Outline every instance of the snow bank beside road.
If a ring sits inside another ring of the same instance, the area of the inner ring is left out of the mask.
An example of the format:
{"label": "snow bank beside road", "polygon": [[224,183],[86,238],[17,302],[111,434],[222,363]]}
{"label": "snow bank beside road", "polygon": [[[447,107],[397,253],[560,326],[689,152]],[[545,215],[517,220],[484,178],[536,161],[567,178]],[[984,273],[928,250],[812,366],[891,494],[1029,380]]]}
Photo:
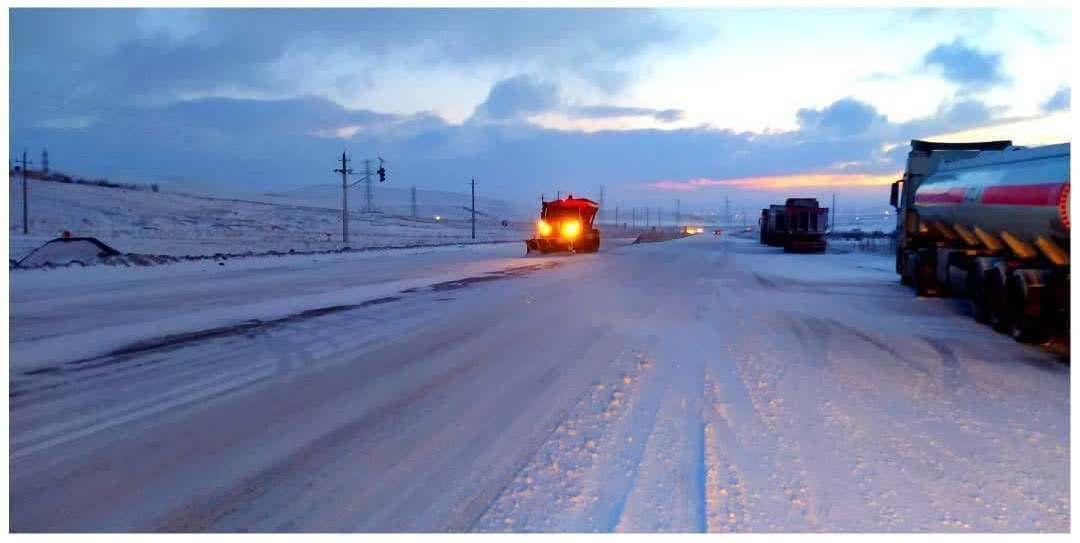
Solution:
{"label": "snow bank beside road", "polygon": [[101,355],[154,338],[286,317],[314,309],[361,303],[376,298],[398,295],[401,291],[540,264],[559,257],[522,259],[518,244],[406,250],[244,259],[219,268],[215,262],[185,262],[173,266],[133,269],[106,268],[31,270],[11,275],[11,337],[10,352],[12,369],[24,371]]}
{"label": "snow bank beside road", "polygon": [[397,246],[352,248],[347,246],[339,249],[300,251],[290,250],[286,252],[272,251],[257,253],[250,251],[243,253],[217,253],[210,255],[192,255],[176,256],[161,254],[117,253],[119,252],[91,254],[87,251],[72,255],[70,251],[64,254],[50,249],[51,245],[61,240],[54,240],[33,251],[25,258],[17,263],[12,263],[12,269],[28,269],[100,265],[129,267],[134,266],[146,266],[208,260],[220,262],[237,259],[299,255],[304,256],[357,252],[379,251],[403,249],[490,244],[497,243],[521,243],[518,239],[445,243],[419,243]]}

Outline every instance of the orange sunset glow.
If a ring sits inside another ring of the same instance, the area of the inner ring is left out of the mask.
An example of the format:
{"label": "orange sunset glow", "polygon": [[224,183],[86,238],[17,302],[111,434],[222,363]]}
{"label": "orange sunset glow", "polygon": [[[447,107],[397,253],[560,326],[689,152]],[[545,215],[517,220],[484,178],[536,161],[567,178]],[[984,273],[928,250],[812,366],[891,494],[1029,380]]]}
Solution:
{"label": "orange sunset glow", "polygon": [[819,173],[722,179],[697,178],[684,181],[664,180],[648,183],[647,188],[654,190],[660,190],[692,192],[711,187],[735,187],[767,190],[806,187],[827,187],[831,188],[887,185],[899,178],[902,174],[898,172],[890,174]]}

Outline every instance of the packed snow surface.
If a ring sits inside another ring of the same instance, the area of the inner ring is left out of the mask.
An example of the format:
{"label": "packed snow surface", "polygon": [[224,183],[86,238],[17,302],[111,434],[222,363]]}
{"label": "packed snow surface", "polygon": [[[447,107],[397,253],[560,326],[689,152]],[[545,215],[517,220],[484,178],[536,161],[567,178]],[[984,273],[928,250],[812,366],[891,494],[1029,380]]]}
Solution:
{"label": "packed snow surface", "polygon": [[742,239],[702,235],[661,243],[606,243],[600,253],[523,258],[517,245],[248,260],[221,266],[206,262],[136,269],[100,268],[19,271],[11,274],[10,511],[14,531],[780,531],[1065,531],[1069,530],[1069,367],[1037,346],[1021,345],[975,322],[957,301],[918,298],[899,285],[888,256],[861,254],[792,255]]}

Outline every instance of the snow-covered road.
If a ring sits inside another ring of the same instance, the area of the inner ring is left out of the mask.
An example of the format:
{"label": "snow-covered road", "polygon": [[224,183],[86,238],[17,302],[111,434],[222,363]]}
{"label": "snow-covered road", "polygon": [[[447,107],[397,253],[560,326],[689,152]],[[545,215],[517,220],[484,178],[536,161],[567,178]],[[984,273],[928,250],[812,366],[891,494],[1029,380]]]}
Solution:
{"label": "snow-covered road", "polygon": [[612,247],[592,256],[520,258],[520,246],[416,251],[299,264],[301,260],[255,261],[222,270],[165,266],[148,270],[47,270],[11,274],[11,528],[17,531],[156,530],[179,531],[1063,531],[1069,529],[1069,367],[1037,347],[1020,345],[974,322],[956,301],[917,298],[898,284],[888,257],[858,254],[790,255],[743,240],[698,236],[665,243]]}

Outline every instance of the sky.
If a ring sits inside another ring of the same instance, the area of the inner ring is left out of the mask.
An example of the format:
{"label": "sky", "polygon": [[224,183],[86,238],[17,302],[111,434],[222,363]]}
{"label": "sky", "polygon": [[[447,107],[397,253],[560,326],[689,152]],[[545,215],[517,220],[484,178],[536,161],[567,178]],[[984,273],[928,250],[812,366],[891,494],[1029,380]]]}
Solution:
{"label": "sky", "polygon": [[738,206],[759,206],[791,196],[837,197],[869,206],[886,202],[889,183],[901,173],[909,139],[1011,139],[1024,146],[1069,141],[1071,60],[1068,8],[954,9],[623,9],[263,9],[13,9],[10,13],[10,153],[48,148],[53,168],[80,175],[169,184],[182,189],[227,188],[234,191],[275,191],[334,182],[335,159],[345,150],[355,159],[384,157],[393,186],[465,191],[472,176],[487,195],[524,203],[560,191],[595,196],[604,185],[606,204],[714,208],[727,197]]}

